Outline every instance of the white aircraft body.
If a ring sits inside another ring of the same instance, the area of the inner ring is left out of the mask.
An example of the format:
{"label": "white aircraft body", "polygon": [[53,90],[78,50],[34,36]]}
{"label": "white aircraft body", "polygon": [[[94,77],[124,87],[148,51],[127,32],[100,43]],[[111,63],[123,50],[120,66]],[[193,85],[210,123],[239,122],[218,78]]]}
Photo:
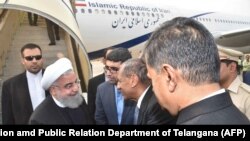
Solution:
{"label": "white aircraft body", "polygon": [[[245,53],[250,53],[250,16],[237,16],[240,14],[235,15],[213,11],[198,11],[192,9],[189,5],[189,9],[178,8],[178,5],[174,6],[168,6],[168,3],[174,0],[159,0],[162,2],[150,0],[137,1],[119,0],[75,0],[76,12],[76,17],[85,45],[90,58],[99,56],[103,49],[109,47],[121,47],[132,48],[136,51],[139,51],[154,30],[162,23],[175,17],[182,16],[193,18],[204,24],[214,36],[219,45],[239,50]],[[241,15],[246,15],[245,13]]]}

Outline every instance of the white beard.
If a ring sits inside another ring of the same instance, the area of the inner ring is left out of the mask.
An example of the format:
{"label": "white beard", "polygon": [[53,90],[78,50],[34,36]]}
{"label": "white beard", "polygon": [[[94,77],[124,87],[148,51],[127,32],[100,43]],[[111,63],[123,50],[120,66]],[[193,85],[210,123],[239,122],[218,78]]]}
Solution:
{"label": "white beard", "polygon": [[80,93],[78,93],[74,96],[70,96],[63,98],[59,95],[61,94],[58,94],[58,101],[59,101],[65,106],[69,108],[76,108],[80,106],[82,104],[83,100],[82,95],[81,97]]}

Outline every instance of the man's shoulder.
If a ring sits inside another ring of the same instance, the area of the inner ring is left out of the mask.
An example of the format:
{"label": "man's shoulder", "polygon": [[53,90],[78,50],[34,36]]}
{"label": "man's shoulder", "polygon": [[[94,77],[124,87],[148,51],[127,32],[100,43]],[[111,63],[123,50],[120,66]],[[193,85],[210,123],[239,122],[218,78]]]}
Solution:
{"label": "man's shoulder", "polygon": [[103,72],[102,74],[100,74],[96,76],[89,79],[89,82],[94,82],[101,79],[105,80],[105,76]]}
{"label": "man's shoulder", "polygon": [[25,72],[21,73],[9,78],[2,83],[8,83],[15,82],[21,78],[24,77],[25,73],[23,73]]}
{"label": "man's shoulder", "polygon": [[249,85],[245,83],[241,83],[240,88],[242,88],[245,92],[246,90],[246,93],[250,94],[250,86]]}
{"label": "man's shoulder", "polygon": [[52,112],[50,111],[54,108],[52,108],[55,104],[53,101],[52,96],[50,95],[46,97],[38,106],[34,111],[33,113],[37,113],[35,114],[39,113],[43,113]]}
{"label": "man's shoulder", "polygon": [[103,81],[105,82],[100,83],[98,87],[98,88],[102,88],[113,87],[114,85],[107,81]]}

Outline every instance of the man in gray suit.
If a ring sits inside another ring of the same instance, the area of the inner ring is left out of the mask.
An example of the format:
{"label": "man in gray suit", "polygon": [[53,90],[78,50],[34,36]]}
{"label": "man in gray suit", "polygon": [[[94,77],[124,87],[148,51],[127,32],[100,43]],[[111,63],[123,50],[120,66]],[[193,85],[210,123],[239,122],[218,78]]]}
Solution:
{"label": "man in gray suit", "polygon": [[96,124],[100,124],[102,125],[107,124],[111,125],[128,124],[133,124],[133,119],[134,111],[136,103],[133,101],[129,100],[125,100],[120,92],[116,87],[117,83],[117,73],[119,69],[121,64],[128,59],[132,57],[130,53],[127,49],[123,48],[117,48],[112,50],[108,55],[106,59],[106,63],[104,68],[106,74],[109,79],[109,80],[100,84],[97,89],[96,98],[96,105],[95,118]]}
{"label": "man in gray suit", "polygon": [[178,17],[162,24],[151,36],[145,48],[142,56],[144,57],[147,65],[148,75],[151,78],[154,91],[159,102],[164,108],[168,109],[172,115],[178,115],[177,124],[249,124],[249,121],[245,115],[239,111],[237,107],[233,104],[229,94],[219,85],[220,73],[220,61],[217,47],[213,37],[211,34],[203,25],[191,18]]}
{"label": "man in gray suit", "polygon": [[118,80],[117,87],[122,93],[124,97],[124,99],[131,99],[137,102],[138,113],[134,115],[134,124],[139,125],[156,125],[171,124],[175,124],[175,118],[171,116],[169,112],[162,108],[157,101],[157,100],[152,90],[151,82],[149,78],[147,76],[147,71],[145,63],[140,59],[138,58],[133,58],[135,59],[130,59],[124,62],[121,67],[118,73]]}

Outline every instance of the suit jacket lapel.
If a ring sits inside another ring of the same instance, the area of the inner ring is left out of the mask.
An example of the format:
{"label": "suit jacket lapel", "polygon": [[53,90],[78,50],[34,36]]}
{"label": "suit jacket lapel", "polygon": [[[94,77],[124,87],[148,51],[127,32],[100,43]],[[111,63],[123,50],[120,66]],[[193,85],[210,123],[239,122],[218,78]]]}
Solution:
{"label": "suit jacket lapel", "polygon": [[149,101],[153,93],[152,92],[152,86],[150,86],[143,99],[141,103],[141,104],[138,117],[138,122],[136,123],[140,124],[144,122],[142,121],[145,120],[145,115],[144,117],[146,110],[147,110]]}
{"label": "suit jacket lapel", "polygon": [[26,73],[25,71],[22,75],[20,83],[18,88],[16,89],[19,89],[19,94],[18,94],[19,96],[18,97],[23,100],[19,100],[23,102],[23,105],[27,105],[24,107],[28,109],[25,109],[31,113],[33,112],[32,104],[30,95],[28,85],[26,74]]}
{"label": "suit jacket lapel", "polygon": [[111,105],[109,108],[110,108],[109,111],[110,109],[110,114],[113,118],[114,120],[115,118],[115,123],[119,124],[118,120],[117,111],[116,101],[115,88],[113,84],[110,84],[109,88],[108,86],[108,92],[110,92],[110,98],[109,102],[111,102],[110,106]]}

